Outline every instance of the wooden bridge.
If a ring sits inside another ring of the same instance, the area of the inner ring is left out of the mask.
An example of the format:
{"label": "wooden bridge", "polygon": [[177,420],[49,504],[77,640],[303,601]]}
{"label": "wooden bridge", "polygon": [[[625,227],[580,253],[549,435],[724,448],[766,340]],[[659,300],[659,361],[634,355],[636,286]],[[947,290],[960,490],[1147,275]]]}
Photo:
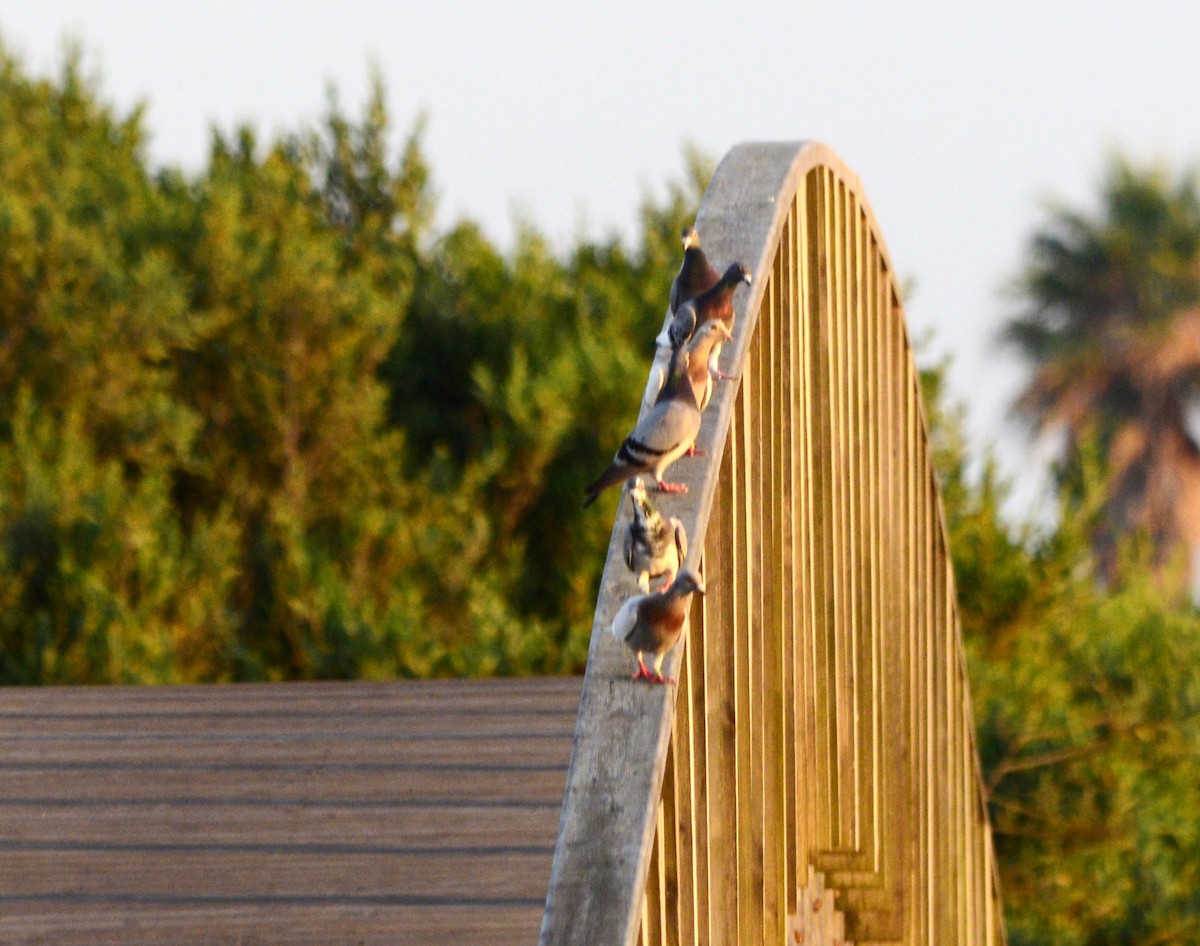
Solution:
{"label": "wooden bridge", "polygon": [[679,691],[628,682],[629,656],[606,628],[633,586],[619,554],[623,518],[617,522],[603,577],[541,938],[543,944],[659,943],[995,943],[1004,935],[937,482],[931,467],[918,383],[892,264],[858,179],[830,150],[818,144],[750,144],[726,155],[708,188],[696,221],[708,255],[719,265],[739,259],[754,272],[749,293],[739,296],[731,372],[742,380],[717,387],[697,443],[709,460],[690,478],[691,492],[668,509],[684,521],[700,559],[709,593],[693,605],[687,644],[673,655]]}
{"label": "wooden bridge", "polygon": [[1001,943],[1003,927],[940,504],[894,270],[856,175],[821,144],[739,145],[720,163],[696,220],[711,260],[748,264],[754,282],[736,298],[737,322],[724,369],[741,378],[718,386],[696,445],[706,454],[676,467],[692,490],[661,504],[684,520],[709,593],[693,607],[685,644],[667,659],[678,688],[630,682],[632,658],[606,631],[617,608],[636,588],[619,555],[628,504],[622,504],[604,573],[581,696],[579,680],[0,691],[0,943],[521,943],[565,944],[676,944]]}

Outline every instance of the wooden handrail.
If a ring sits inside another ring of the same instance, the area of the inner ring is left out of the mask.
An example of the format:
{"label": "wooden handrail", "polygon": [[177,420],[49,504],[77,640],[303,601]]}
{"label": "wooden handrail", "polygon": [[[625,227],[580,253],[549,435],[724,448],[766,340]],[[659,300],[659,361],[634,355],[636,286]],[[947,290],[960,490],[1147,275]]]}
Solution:
{"label": "wooden handrail", "polygon": [[817,143],[739,145],[721,161],[696,218],[707,254],[718,268],[738,259],[751,269],[754,282],[735,297],[736,325],[721,366],[741,381],[718,383],[697,443],[704,456],[679,462],[671,474],[690,483],[690,493],[659,500],[666,513],[683,519],[709,593],[695,600],[685,639],[663,666],[679,688],[631,682],[632,657],[607,631],[615,612],[637,588],[620,555],[629,504],[622,502],[602,579],[541,938],[549,944],[813,943],[830,934],[859,942],[999,943],[1004,936],[990,831],[979,772],[946,536],[900,295],[884,244],[858,179],[831,150]]}

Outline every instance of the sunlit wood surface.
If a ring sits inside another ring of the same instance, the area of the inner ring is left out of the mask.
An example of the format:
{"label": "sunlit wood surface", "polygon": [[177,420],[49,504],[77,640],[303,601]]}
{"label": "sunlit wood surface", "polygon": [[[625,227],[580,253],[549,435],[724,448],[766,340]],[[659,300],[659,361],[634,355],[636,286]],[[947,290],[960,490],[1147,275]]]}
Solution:
{"label": "sunlit wood surface", "polygon": [[0,688],[0,944],[263,944],[528,944],[537,940],[581,684],[577,677],[527,680],[239,685],[206,687]]}
{"label": "sunlit wood surface", "polygon": [[614,613],[636,589],[619,551],[629,503],[620,505],[598,601],[567,792],[541,934],[543,946],[607,944],[761,946],[891,942],[929,946],[1003,943],[1004,931],[938,487],[897,276],[859,179],[829,148],[815,143],[739,144],[719,165],[696,217],[703,245],[718,271],[736,259],[750,268],[754,281],[735,295],[736,323],[720,367],[740,380],[717,383],[696,444],[705,455],[680,461],[671,471],[691,492],[660,499],[664,513],[683,520],[707,584],[708,596],[695,599],[684,644],[664,664],[677,689],[630,682],[631,655],[607,632]]}

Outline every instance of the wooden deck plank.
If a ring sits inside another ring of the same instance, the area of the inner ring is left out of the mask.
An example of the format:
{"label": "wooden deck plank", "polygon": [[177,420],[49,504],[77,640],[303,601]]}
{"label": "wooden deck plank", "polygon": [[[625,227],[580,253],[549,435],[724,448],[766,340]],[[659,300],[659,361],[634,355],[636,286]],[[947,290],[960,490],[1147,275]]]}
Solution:
{"label": "wooden deck plank", "polygon": [[15,688],[0,690],[0,942],[72,944],[211,943],[439,943],[447,940],[528,943],[538,934],[582,681],[570,679],[246,685],[201,687]]}
{"label": "wooden deck plank", "polygon": [[[167,912],[158,904],[121,904],[119,911],[110,903],[68,905],[49,923],[44,914],[4,905],[4,926],[22,946],[58,946],[65,942],[85,942],[99,946],[124,946],[131,943],[154,943],[169,946],[316,946],[444,946],[448,943],[529,943],[529,906],[498,903],[407,905],[361,904],[334,904],[308,905],[266,901],[253,904],[178,904]],[[72,929],[72,940],[63,939],[63,927]]]}
{"label": "wooden deck plank", "polygon": [[52,900],[96,899],[131,902],[157,900],[168,903],[212,900],[238,902],[266,897],[302,902],[310,898],[351,901],[375,900],[411,903],[479,900],[543,901],[552,850],[540,847],[457,848],[449,854],[432,848],[415,852],[358,845],[167,843],[156,847],[115,842],[82,850],[55,845],[43,850],[11,847],[0,850],[0,904],[23,899]]}
{"label": "wooden deck plank", "polygon": [[496,846],[498,838],[517,838],[519,847],[552,847],[556,836],[557,806],[500,807],[399,806],[364,817],[363,808],[334,804],[304,804],[195,806],[169,800],[139,802],[139,819],[129,824],[130,802],[101,805],[57,805],[48,809],[0,804],[0,857],[7,851],[33,847],[59,846],[63,849],[119,843],[126,846],[156,846],[167,836],[170,844],[193,843],[195,838],[212,845],[236,845],[252,835],[255,845],[302,845],[353,846],[395,850]]}
{"label": "wooden deck plank", "polygon": [[[17,772],[0,766],[0,789],[6,804],[32,806],[166,800],[189,805],[336,803],[357,807],[377,807],[401,804],[528,805],[550,806],[557,812],[562,802],[563,774],[561,767],[528,768],[492,767],[424,769],[407,770],[400,779],[394,770],[359,769],[348,782],[345,769],[301,764],[237,771],[184,767],[144,770],[132,763],[124,767],[57,769],[24,768]],[[249,778],[254,771],[271,773],[267,779]]]}

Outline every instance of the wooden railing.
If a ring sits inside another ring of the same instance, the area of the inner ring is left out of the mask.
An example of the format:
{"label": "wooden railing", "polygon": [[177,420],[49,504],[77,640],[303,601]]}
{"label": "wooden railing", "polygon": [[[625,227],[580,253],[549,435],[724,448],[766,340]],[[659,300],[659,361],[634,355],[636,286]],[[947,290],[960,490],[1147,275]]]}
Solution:
{"label": "wooden railing", "polygon": [[709,592],[695,600],[685,639],[664,666],[679,688],[629,681],[633,657],[607,632],[614,612],[637,589],[619,554],[629,503],[622,503],[602,582],[542,932],[542,944],[800,944],[883,941],[937,944],[1003,942],[1003,929],[989,825],[981,786],[945,531],[914,366],[894,272],[858,179],[829,149],[817,144],[748,144],[733,149],[715,172],[696,221],[706,250],[717,268],[738,259],[751,268],[754,282],[736,296],[737,324],[721,366],[741,380],[719,384],[696,444],[705,456],[681,461],[671,472],[692,490],[659,502],[687,528]]}

